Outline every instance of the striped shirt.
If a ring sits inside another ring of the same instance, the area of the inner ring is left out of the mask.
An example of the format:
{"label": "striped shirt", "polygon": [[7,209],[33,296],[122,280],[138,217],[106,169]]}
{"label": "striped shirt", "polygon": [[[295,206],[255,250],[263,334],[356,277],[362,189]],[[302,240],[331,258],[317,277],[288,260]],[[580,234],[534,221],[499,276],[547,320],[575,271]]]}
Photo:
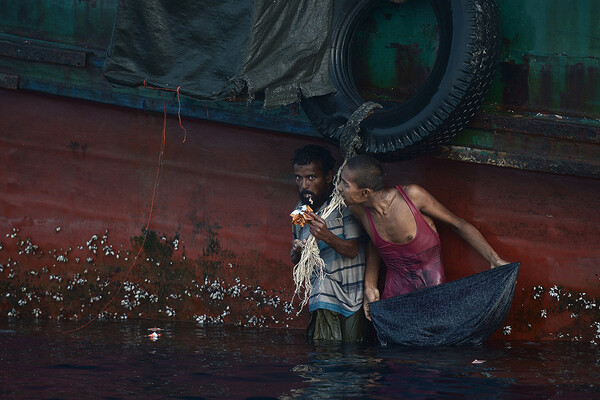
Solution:
{"label": "striped shirt", "polygon": [[[309,311],[312,312],[318,309],[325,309],[337,312],[346,317],[350,316],[360,309],[363,301],[363,294],[365,263],[365,236],[361,226],[351,213],[348,208],[344,206],[341,213],[337,210],[331,213],[326,220],[327,226],[331,232],[345,240],[359,239],[360,243],[358,255],[352,259],[342,255],[322,241],[317,242],[321,257],[325,263],[324,278],[320,279],[315,271],[311,277],[313,288],[309,301]],[[310,236],[308,224],[303,227],[293,225],[293,239],[305,240]],[[317,215],[321,214],[330,201],[328,201],[317,211]],[[299,202],[295,208],[299,208],[303,205]]]}

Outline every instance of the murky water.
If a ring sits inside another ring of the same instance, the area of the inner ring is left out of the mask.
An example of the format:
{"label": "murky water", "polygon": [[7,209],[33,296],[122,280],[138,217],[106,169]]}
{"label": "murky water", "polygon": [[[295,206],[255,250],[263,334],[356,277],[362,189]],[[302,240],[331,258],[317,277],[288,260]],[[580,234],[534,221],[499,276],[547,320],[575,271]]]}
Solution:
{"label": "murky water", "polygon": [[[81,331],[65,334],[65,330],[76,327],[68,323],[42,322],[0,321],[0,398],[63,399],[95,398],[100,399],[218,399],[261,398],[303,399],[326,398],[369,398],[373,399],[406,398],[442,399],[451,398],[540,399],[600,399],[600,347],[583,343],[490,343],[481,347],[451,348],[420,348],[328,345],[314,346],[305,344],[302,331],[263,329],[203,327],[190,323],[154,323],[149,321],[95,322]],[[153,327],[163,328],[158,337],[148,337]]]}

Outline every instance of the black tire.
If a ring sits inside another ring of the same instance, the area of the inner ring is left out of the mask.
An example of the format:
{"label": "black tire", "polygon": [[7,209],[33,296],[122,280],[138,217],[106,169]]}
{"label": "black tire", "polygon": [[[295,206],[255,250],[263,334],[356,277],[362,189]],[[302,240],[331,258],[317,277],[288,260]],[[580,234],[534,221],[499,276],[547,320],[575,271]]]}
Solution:
{"label": "black tire", "polygon": [[[361,124],[362,151],[377,154],[387,153],[399,158],[408,158],[432,151],[449,142],[471,119],[485,98],[495,74],[501,51],[500,41],[501,31],[498,7],[495,0],[430,0],[438,19],[439,45],[436,61],[426,82],[410,99],[398,105],[387,105],[377,110]],[[324,136],[339,143],[340,126],[344,125],[350,116],[364,101],[359,94],[352,77],[350,48],[355,32],[362,21],[381,0],[349,0],[336,3],[330,69],[330,77],[338,92],[328,95],[302,99],[302,106],[313,126]]]}

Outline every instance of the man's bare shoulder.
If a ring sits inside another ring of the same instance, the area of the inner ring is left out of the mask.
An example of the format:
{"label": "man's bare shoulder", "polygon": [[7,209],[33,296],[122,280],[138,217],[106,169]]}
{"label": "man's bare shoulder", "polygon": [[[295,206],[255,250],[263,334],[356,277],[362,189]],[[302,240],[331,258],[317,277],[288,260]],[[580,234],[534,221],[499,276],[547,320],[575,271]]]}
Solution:
{"label": "man's bare shoulder", "polygon": [[402,187],[412,202],[419,208],[431,196],[424,188],[416,184],[410,184],[404,185]]}
{"label": "man's bare shoulder", "polygon": [[405,185],[402,185],[403,190],[412,198],[414,196],[418,196],[425,192],[425,189],[420,186],[416,184],[409,184]]}

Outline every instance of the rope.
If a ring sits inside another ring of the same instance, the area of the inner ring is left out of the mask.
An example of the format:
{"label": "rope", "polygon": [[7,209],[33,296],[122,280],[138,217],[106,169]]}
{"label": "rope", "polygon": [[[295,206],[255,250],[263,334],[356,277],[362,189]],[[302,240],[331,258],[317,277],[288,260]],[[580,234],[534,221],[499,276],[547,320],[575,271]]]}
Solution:
{"label": "rope", "polygon": [[154,185],[148,217],[146,225],[144,229],[144,237],[139,249],[134,259],[132,264],[122,279],[119,287],[115,294],[112,297],[94,317],[86,323],[76,328],[64,332],[66,333],[70,333],[78,331],[86,327],[95,320],[99,318],[108,307],[117,297],[124,285],[129,275],[137,263],[143,250],[148,234],[154,208],[154,204],[157,197],[157,191],[160,175],[166,142],[166,126],[167,110],[165,101],[163,96],[163,125],[161,142]]}
{"label": "rope", "polygon": [[376,108],[383,108],[380,104],[373,102],[365,102],[358,107],[349,118],[346,124],[337,129],[341,131],[339,140],[344,159],[346,160],[357,154],[357,150],[362,146],[362,140],[359,134],[361,130],[360,124],[373,113]]}
{"label": "rope", "polygon": [[[146,79],[145,80],[144,78],[142,87],[149,89],[164,91],[167,91],[176,92],[177,99],[178,105],[178,119],[179,125],[184,132],[184,138],[182,142],[185,142],[187,137],[187,131],[183,125],[182,126],[181,115],[181,109],[180,92],[181,86],[179,86],[175,89],[171,89],[169,88],[152,86],[147,84]],[[208,108],[207,110],[207,117],[208,115]],[[163,104],[164,102],[164,97],[163,99]]]}

